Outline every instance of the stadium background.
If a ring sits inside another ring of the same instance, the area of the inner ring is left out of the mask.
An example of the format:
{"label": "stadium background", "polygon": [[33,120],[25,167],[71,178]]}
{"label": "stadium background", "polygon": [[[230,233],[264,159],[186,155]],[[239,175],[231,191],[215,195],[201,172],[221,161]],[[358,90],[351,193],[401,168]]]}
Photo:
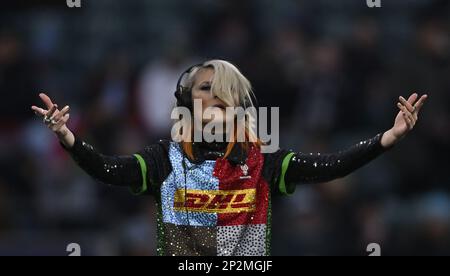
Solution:
{"label": "stadium background", "polygon": [[338,150],[391,127],[396,113],[396,97],[414,92],[427,93],[431,96],[415,131],[393,150],[348,178],[318,185],[298,186],[296,193],[289,199],[279,199],[274,202],[273,255],[367,255],[366,246],[372,242],[380,243],[383,255],[450,255],[450,178],[449,174],[450,120],[450,73],[449,2],[424,0],[383,1],[383,8],[368,9],[364,0],[271,1],[267,0],[154,0],[107,0],[83,1],[81,9],[68,9],[62,1],[2,1],[0,12],[0,90],[2,97],[0,118],[0,255],[66,255],[66,245],[75,241],[81,245],[83,255],[155,255],[156,236],[152,198],[130,196],[127,190],[97,184],[78,168],[62,149],[55,138],[30,111],[30,104],[39,103],[38,92],[46,91],[60,104],[69,104],[72,108],[70,126],[77,134],[106,154],[127,154],[139,150],[145,145],[165,137],[170,129],[169,110],[174,101],[173,92],[177,77],[188,65],[211,58],[223,58],[237,64],[251,81],[261,105],[281,107],[281,147],[307,152],[325,152]]}

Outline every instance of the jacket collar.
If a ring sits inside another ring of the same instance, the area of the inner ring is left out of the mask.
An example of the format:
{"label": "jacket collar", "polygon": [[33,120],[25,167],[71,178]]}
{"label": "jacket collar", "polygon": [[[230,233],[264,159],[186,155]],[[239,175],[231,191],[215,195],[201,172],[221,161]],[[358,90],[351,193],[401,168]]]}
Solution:
{"label": "jacket collar", "polygon": [[[210,143],[202,142],[200,143],[193,143],[193,151],[195,160],[190,160],[192,163],[197,164],[203,163],[206,160],[215,160],[219,158],[223,158],[227,148],[228,144],[227,142],[214,142]],[[235,143],[231,152],[227,159],[233,165],[241,165],[245,164],[247,157],[246,153],[239,143]]]}

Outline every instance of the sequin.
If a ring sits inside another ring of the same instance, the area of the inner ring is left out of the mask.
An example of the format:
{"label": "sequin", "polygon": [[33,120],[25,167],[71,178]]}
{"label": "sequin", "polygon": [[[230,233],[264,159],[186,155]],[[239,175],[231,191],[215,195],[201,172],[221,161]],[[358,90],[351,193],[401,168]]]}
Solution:
{"label": "sequin", "polygon": [[[159,255],[268,255],[271,247],[268,239],[270,235],[271,211],[270,203],[272,186],[266,182],[264,168],[278,166],[273,174],[279,174],[281,164],[266,164],[264,157],[257,148],[251,147],[248,156],[236,155],[226,159],[221,158],[195,163],[184,157],[180,144],[168,142],[163,149],[153,145],[145,149],[145,159],[150,172],[145,179],[157,198],[158,247],[157,251]],[[385,151],[380,142],[382,134],[361,142],[346,150],[333,154],[294,153],[287,168],[284,181],[286,185],[298,182],[322,182],[344,176],[367,163]],[[134,156],[101,156],[91,145],[76,139],[74,147],[70,151],[75,161],[93,177],[105,183],[132,187],[143,184],[141,165]],[[224,156],[215,150],[206,150],[202,153],[213,156]],[[277,182],[279,175],[267,175],[272,183]],[[161,169],[161,163],[168,165]],[[167,159],[161,160],[163,154]],[[284,152],[282,158],[288,154]]]}
{"label": "sequin", "polygon": [[[186,186],[184,181],[183,154],[178,144],[172,143],[169,149],[169,154],[173,170],[161,186],[162,216],[162,228],[166,229],[164,235],[166,254],[174,251],[178,255],[196,255],[209,250],[212,243],[215,247],[214,255],[263,255],[267,254],[266,234],[267,212],[270,193],[268,185],[261,176],[264,160],[262,154],[255,148],[251,149],[244,165],[232,165],[227,159],[207,160],[200,164],[195,164],[186,159],[184,160],[186,169]],[[226,229],[230,230],[228,242],[224,242],[224,237],[220,235]],[[193,200],[186,206],[188,195]],[[249,178],[241,179],[241,175],[249,175]],[[203,231],[202,235],[198,235],[199,230]],[[206,231],[212,231],[209,235]]]}
{"label": "sequin", "polygon": [[266,255],[266,225],[261,224],[259,225],[250,225],[228,226],[224,226],[218,227],[217,244],[218,249],[217,256],[259,256]]}
{"label": "sequin", "polygon": [[346,150],[330,154],[323,154],[319,153],[315,154],[311,153],[307,154],[299,153],[295,153],[289,165],[289,168],[286,173],[285,180],[286,183],[313,183],[330,181],[337,178],[343,177],[366,164],[387,150],[381,146],[381,140],[382,134],[379,134],[374,137],[365,141],[361,141]]}
{"label": "sequin", "polygon": [[[198,190],[219,190],[219,182],[217,177],[213,176],[215,161],[211,160],[207,160],[200,166],[194,165],[186,158],[183,159],[183,153],[178,143],[171,143],[169,151],[169,155],[173,170],[166,180],[161,184],[161,196],[163,207],[163,222],[179,225],[200,226],[215,226],[217,222],[217,214],[211,213],[188,212],[178,211],[174,210],[174,196],[177,191]],[[183,161],[186,165],[186,172],[183,167]]]}

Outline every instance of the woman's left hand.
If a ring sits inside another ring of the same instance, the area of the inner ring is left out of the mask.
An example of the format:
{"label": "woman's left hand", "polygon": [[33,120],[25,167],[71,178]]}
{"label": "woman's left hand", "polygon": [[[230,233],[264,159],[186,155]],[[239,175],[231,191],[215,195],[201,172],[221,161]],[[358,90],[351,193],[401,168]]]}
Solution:
{"label": "woman's left hand", "polygon": [[397,106],[400,110],[398,114],[395,119],[394,126],[388,131],[384,134],[381,142],[383,146],[387,147],[391,146],[400,140],[408,134],[415,126],[418,120],[418,116],[420,111],[428,97],[427,95],[422,95],[419,100],[419,94],[415,93],[410,96],[408,100],[403,97],[399,97],[399,101],[397,104]]}

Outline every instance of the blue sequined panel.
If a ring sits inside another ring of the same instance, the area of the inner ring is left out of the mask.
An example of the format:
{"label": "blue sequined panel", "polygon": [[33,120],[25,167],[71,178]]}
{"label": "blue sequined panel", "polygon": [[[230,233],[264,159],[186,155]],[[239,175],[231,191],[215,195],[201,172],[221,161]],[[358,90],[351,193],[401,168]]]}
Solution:
{"label": "blue sequined panel", "polygon": [[175,201],[177,190],[180,196],[185,196],[186,191],[198,190],[203,191],[219,190],[219,180],[213,176],[213,172],[216,160],[207,160],[199,165],[191,163],[188,158],[185,158],[186,170],[186,175],[184,174],[183,163],[183,157],[182,150],[178,143],[172,142],[169,149],[169,157],[173,169],[167,179],[162,183],[161,190],[161,197],[163,218],[163,222],[177,225],[198,226],[217,226],[217,214],[213,213],[195,212],[186,210],[182,210],[175,208]]}

